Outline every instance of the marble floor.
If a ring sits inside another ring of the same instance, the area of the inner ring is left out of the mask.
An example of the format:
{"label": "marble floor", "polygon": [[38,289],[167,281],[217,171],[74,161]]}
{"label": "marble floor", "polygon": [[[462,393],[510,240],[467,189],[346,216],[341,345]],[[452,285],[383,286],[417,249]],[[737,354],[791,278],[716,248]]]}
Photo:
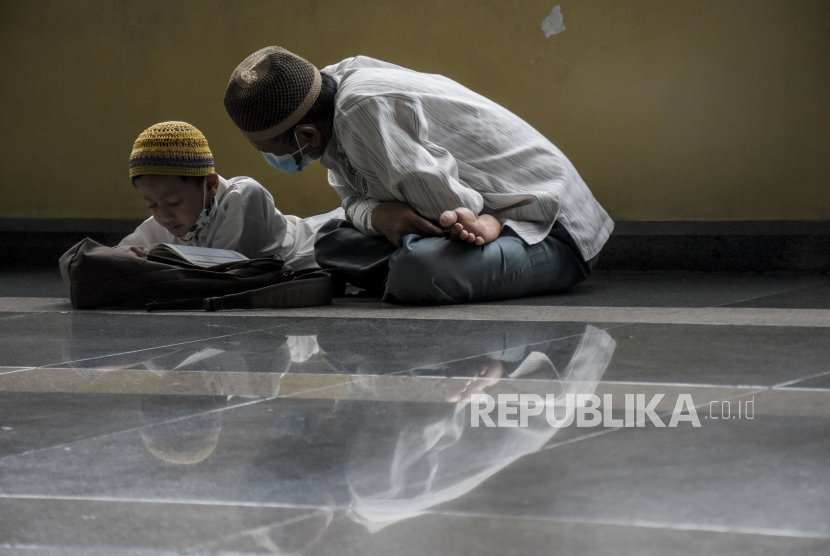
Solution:
{"label": "marble floor", "polygon": [[73,311],[54,269],[0,271],[0,555],[301,554],[307,556],[632,554],[830,555],[830,278],[823,275],[756,273],[598,273],[568,294],[458,307],[407,308],[349,296],[328,307],[280,311],[163,314],[121,311]]}

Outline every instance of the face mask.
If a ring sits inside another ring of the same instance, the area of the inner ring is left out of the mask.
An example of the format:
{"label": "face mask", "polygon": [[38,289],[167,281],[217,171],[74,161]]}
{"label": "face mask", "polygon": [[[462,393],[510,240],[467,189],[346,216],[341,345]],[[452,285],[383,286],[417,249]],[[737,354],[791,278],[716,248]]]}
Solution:
{"label": "face mask", "polygon": [[[206,227],[211,220],[212,212],[214,205],[214,200],[212,200],[210,207],[203,209],[200,214],[196,222],[186,234],[180,238],[183,241],[188,242],[194,238],[200,230]],[[203,207],[206,201],[206,186],[207,178],[206,176],[203,185],[204,192],[203,199]]]}
{"label": "face mask", "polygon": [[[267,152],[262,153],[269,165],[277,169],[287,173],[295,173],[300,172],[306,167],[310,165],[315,159],[308,155],[303,155],[299,164],[296,163],[293,157],[294,154],[302,152],[306,145],[293,153],[278,156]],[[299,146],[299,142],[296,137],[296,129],[295,131],[295,139]]]}

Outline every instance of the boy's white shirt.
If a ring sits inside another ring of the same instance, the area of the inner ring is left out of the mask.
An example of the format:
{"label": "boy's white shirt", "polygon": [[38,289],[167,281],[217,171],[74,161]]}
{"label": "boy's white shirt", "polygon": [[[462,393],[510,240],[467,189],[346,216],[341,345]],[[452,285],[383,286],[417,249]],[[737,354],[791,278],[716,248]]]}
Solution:
{"label": "boy's white shirt", "polygon": [[317,267],[314,255],[314,241],[317,230],[325,223],[332,219],[345,217],[343,209],[339,208],[327,213],[306,218],[283,214],[275,207],[272,195],[254,179],[242,176],[226,180],[220,176],[214,211],[210,221],[197,237],[188,242],[183,241],[160,225],[151,217],[142,223],[135,231],[120,242],[118,246],[149,246],[155,243],[167,243],[235,250],[250,258],[265,257],[278,253],[284,257],[287,264],[296,270]]}

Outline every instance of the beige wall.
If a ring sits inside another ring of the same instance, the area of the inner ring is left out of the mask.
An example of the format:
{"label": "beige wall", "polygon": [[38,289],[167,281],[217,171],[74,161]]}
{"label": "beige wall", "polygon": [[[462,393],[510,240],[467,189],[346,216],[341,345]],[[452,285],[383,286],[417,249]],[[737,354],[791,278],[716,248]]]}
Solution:
{"label": "beige wall", "polygon": [[[2,75],[0,124],[1,218],[136,218],[147,212],[127,180],[127,161],[135,136],[155,122],[174,119],[188,120],[206,133],[222,176],[249,175],[267,186],[284,212],[307,215],[338,206],[318,163],[296,177],[273,171],[233,127],[222,106],[223,89],[234,66],[255,49],[276,43],[302,55],[320,67],[355,54],[370,55],[419,70],[445,74],[499,102],[532,123],[569,156],[613,218],[632,220],[701,220],[830,219],[830,156],[830,3],[822,1],[522,0],[331,0],[327,1],[237,0],[0,0],[0,68]],[[566,31],[546,39],[540,24],[556,3],[561,5]]]}

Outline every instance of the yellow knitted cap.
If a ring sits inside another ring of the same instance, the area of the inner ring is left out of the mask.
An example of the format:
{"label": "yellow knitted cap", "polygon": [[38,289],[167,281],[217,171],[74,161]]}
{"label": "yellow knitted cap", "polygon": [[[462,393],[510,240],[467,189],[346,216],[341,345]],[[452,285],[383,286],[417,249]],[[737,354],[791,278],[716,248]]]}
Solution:
{"label": "yellow knitted cap", "polygon": [[255,141],[270,139],[290,129],[305,115],[315,102],[320,92],[322,80],[319,72],[313,64],[280,47],[273,46],[264,48],[248,56],[234,71],[227,86],[223,104],[230,117],[246,138]]}
{"label": "yellow knitted cap", "polygon": [[134,144],[129,163],[129,177],[151,174],[186,176],[206,176],[214,171],[214,160],[205,137],[197,128],[185,122],[177,121],[169,121],[156,124],[141,133]]}
{"label": "yellow knitted cap", "polygon": [[152,431],[152,426],[150,431],[144,429],[140,431],[143,442],[148,451],[161,460],[177,464],[192,464],[201,462],[212,454],[218,443],[221,427],[208,431],[198,431],[202,434],[181,434],[177,435],[164,432],[158,434]]}

